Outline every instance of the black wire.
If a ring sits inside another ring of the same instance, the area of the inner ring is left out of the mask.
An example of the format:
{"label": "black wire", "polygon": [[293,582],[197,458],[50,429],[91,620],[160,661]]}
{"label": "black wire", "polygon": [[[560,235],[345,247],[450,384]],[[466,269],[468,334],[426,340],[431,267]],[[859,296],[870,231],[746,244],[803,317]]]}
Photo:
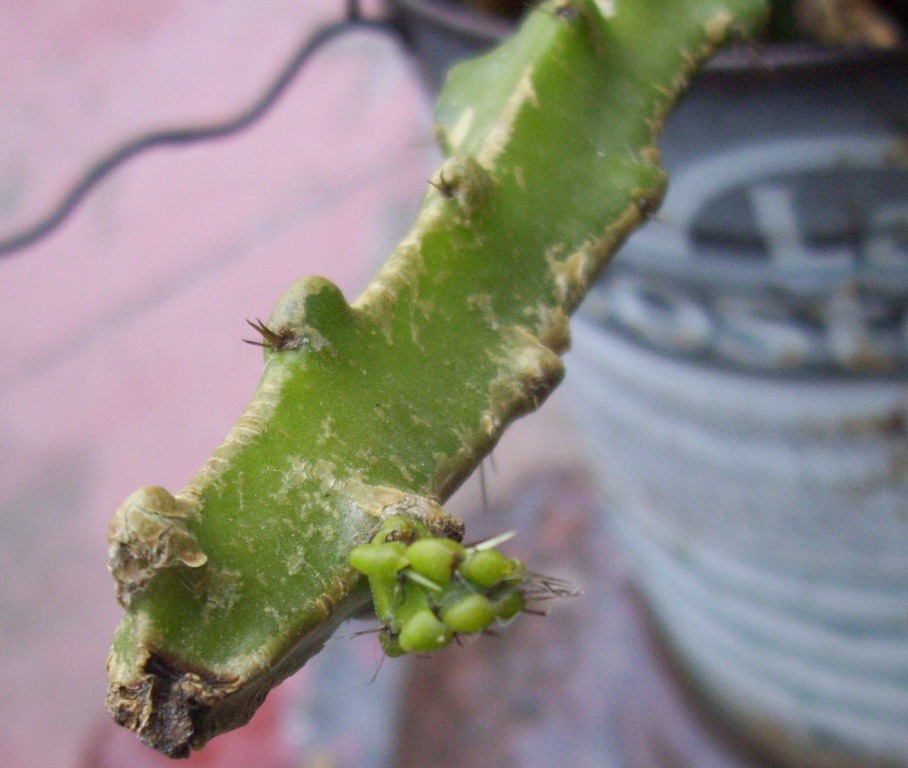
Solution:
{"label": "black wire", "polygon": [[343,34],[358,29],[372,29],[384,32],[397,33],[397,28],[389,21],[362,18],[356,0],[348,0],[346,19],[330,23],[318,29],[304,41],[293,56],[278,73],[266,90],[248,107],[229,119],[202,125],[158,130],[144,134],[126,142],[100,158],[89,167],[50,211],[17,233],[0,240],[0,257],[11,255],[28,247],[55,230],[74,210],[97,184],[122,163],[149,149],[165,146],[177,146],[224,138],[238,133],[251,125],[266,113],[289,86],[309,59],[323,46]]}
{"label": "black wire", "polygon": [[346,0],[346,16],[347,20],[357,19],[361,18],[361,12],[359,0]]}

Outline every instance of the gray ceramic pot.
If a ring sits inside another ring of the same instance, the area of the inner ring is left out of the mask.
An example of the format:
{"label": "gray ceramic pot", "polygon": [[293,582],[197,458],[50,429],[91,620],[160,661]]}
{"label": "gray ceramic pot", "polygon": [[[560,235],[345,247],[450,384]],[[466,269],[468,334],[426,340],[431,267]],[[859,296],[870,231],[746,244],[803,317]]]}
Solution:
{"label": "gray ceramic pot", "polygon": [[[804,45],[725,52],[702,72],[666,129],[660,145],[672,185],[658,217],[629,241],[585,303],[577,319],[565,386],[571,388],[610,519],[635,565],[636,579],[674,655],[705,702],[760,752],[791,766],[908,766],[908,142],[908,51],[848,52]],[[507,31],[508,24],[478,17],[450,2],[391,0],[432,88],[452,61],[484,48]]]}
{"label": "gray ceramic pot", "polygon": [[908,165],[902,125],[908,116],[908,55],[850,55],[796,48],[767,64],[759,59],[743,68],[717,66],[700,78],[673,117],[661,143],[672,186],[657,219],[632,238],[587,302],[576,325],[567,383],[573,387],[616,528],[636,562],[638,580],[675,653],[707,700],[761,748],[793,766],[908,765],[908,362]]}

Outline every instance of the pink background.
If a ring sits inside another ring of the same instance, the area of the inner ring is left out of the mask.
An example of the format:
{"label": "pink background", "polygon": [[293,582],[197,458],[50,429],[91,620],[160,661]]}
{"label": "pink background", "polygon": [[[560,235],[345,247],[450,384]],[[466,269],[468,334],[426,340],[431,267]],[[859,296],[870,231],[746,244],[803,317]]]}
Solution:
{"label": "pink background", "polygon": [[[260,352],[239,340],[254,335],[244,320],[265,317],[292,280],[309,273],[325,274],[353,299],[411,219],[434,162],[428,103],[410,66],[393,42],[358,32],[324,49],[265,118],[237,137],[187,148],[151,150],[107,176],[57,232],[22,252],[0,260],[0,717],[0,767],[77,766],[100,723],[106,724],[104,659],[119,612],[106,566],[106,523],[124,496],[141,485],[158,484],[178,491],[220,441],[253,392],[260,370]],[[251,104],[304,37],[319,24],[342,16],[342,2],[116,0],[6,1],[0,10],[0,238],[13,233],[46,211],[89,164],[117,144],[151,128],[219,120]],[[493,492],[507,494],[510,470],[572,459],[558,406],[548,407],[500,448]],[[476,506],[478,494],[472,485],[455,505]],[[542,429],[558,439],[527,440],[527,431]]]}

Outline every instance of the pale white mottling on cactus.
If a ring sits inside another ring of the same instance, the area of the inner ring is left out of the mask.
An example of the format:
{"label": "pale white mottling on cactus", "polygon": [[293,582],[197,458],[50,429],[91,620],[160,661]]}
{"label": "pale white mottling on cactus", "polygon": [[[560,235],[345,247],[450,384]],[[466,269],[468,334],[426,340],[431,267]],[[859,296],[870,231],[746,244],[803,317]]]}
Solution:
{"label": "pale white mottling on cactus", "polygon": [[[696,66],[734,27],[757,23],[763,0],[550,0],[528,15],[519,33],[494,52],[453,69],[437,108],[437,134],[448,159],[430,181],[420,214],[406,238],[368,289],[351,305],[329,281],[311,277],[293,284],[267,323],[253,323],[264,349],[265,370],[254,400],[224,443],[177,499],[186,510],[185,531],[199,546],[187,549],[182,531],[174,540],[179,545],[134,595],[113,640],[107,706],[117,720],[166,755],[183,756],[215,735],[245,723],[269,690],[316,653],[338,625],[370,603],[369,589],[348,561],[352,549],[370,540],[385,519],[402,515],[428,525],[432,536],[460,539],[464,528],[441,507],[495,445],[508,423],[538,407],[561,379],[569,334],[567,318],[614,250],[656,206],[666,184],[654,145],[663,120]],[[437,606],[419,592],[418,579],[409,578],[413,610],[394,631],[409,650],[442,645],[456,626],[466,631],[487,621],[490,609],[503,622],[521,612],[521,595],[482,594],[488,600]],[[123,557],[142,555],[128,540]]]}

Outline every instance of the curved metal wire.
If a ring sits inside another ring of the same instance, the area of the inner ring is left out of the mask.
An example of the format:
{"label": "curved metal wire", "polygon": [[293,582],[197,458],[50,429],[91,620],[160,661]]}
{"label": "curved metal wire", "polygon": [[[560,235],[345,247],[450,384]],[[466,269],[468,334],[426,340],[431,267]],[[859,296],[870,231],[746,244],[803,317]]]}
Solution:
{"label": "curved metal wire", "polygon": [[279,99],[313,55],[329,42],[348,32],[363,29],[370,29],[392,34],[399,33],[395,25],[388,20],[363,18],[357,0],[348,0],[345,19],[320,27],[306,39],[253,103],[233,116],[216,122],[151,131],[125,142],[91,164],[48,212],[18,232],[0,239],[0,258],[20,252],[56,230],[72,213],[96,185],[124,162],[150,149],[168,146],[179,146],[229,137],[246,129],[263,116]]}

